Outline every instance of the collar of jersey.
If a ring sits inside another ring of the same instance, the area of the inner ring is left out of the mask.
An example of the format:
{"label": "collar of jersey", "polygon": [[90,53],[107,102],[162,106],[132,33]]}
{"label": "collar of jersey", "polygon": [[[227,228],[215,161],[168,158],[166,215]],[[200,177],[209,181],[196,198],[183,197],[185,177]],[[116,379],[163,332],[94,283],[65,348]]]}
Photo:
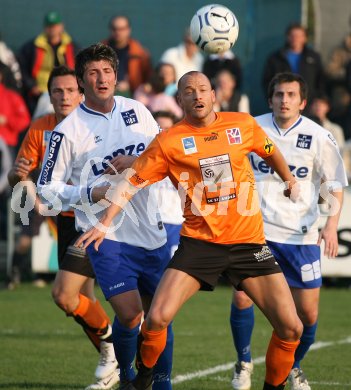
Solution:
{"label": "collar of jersey", "polygon": [[110,113],[105,114],[91,109],[89,108],[83,103],[80,104],[80,108],[87,113],[93,115],[97,116],[101,116],[108,120],[109,119],[108,115],[111,116],[114,112],[116,108],[116,102],[114,99],[114,104],[112,109]]}
{"label": "collar of jersey", "polygon": [[274,119],[274,115],[272,112],[272,121],[274,126],[276,130],[280,136],[285,136],[301,123],[302,119],[302,116],[300,115],[296,122],[288,129],[282,133],[279,127],[276,123]]}

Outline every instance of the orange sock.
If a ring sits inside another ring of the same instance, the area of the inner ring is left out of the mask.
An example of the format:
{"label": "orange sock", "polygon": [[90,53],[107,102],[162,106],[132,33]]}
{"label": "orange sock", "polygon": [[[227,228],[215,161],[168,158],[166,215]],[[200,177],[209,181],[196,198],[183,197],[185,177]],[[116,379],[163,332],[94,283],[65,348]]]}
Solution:
{"label": "orange sock", "polygon": [[98,300],[94,302],[92,300],[81,294],[79,296],[79,304],[72,314],[76,322],[80,324],[96,348],[99,350],[100,342],[111,335],[111,332],[109,332],[109,327],[110,321],[108,316]]}
{"label": "orange sock", "polygon": [[156,365],[157,360],[163,351],[166,345],[167,337],[167,328],[160,331],[154,331],[145,329],[147,328],[144,321],[141,328],[141,334],[142,332],[143,339],[140,350],[141,358],[143,363],[146,367],[151,368]]}
{"label": "orange sock", "polygon": [[270,384],[274,386],[284,385],[286,381],[294,362],[294,357],[295,351],[300,342],[299,340],[294,342],[290,341],[285,341],[279,338],[274,331],[273,331],[269,346],[267,351],[266,358],[266,376],[265,380],[267,384]]}

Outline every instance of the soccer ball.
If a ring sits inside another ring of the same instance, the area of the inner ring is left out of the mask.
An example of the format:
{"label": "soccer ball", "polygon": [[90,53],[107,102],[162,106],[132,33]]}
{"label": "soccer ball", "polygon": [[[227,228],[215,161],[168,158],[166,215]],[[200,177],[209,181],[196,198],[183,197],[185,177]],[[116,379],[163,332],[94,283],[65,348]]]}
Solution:
{"label": "soccer ball", "polygon": [[207,53],[220,53],[229,50],[235,43],[238,37],[239,31],[239,24],[233,12],[226,7],[218,4],[212,4],[203,7],[198,10],[193,17],[190,24],[190,31],[191,37],[198,47]]}

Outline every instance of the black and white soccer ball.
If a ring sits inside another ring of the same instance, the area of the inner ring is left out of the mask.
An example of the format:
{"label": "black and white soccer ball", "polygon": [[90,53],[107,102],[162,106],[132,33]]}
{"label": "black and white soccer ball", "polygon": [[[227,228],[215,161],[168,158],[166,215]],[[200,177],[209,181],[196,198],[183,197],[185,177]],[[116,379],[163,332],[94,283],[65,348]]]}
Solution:
{"label": "black and white soccer ball", "polygon": [[207,53],[212,53],[212,54],[224,52],[232,48],[238,38],[239,30],[239,24],[233,12],[226,7],[218,4],[213,4],[202,7],[198,10],[193,17],[190,24],[190,32],[192,39],[198,47]]}

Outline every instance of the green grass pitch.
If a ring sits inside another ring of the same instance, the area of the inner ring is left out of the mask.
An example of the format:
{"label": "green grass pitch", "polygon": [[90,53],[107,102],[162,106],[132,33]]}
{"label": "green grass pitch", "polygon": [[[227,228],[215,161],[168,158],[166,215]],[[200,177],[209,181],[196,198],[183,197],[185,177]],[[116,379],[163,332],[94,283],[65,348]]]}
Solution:
{"label": "green grass pitch", "polygon": [[[51,389],[60,390],[83,389],[94,380],[93,376],[98,356],[79,326],[56,307],[51,298],[50,287],[39,289],[25,283],[14,291],[0,290],[0,389],[11,390],[33,389],[38,390]],[[175,342],[174,350],[173,385],[174,390],[231,390],[232,367],[235,357],[229,324],[231,293],[230,287],[220,286],[213,292],[200,292],[182,307],[174,322]],[[321,294],[320,317],[315,348],[310,351],[302,364],[313,390],[351,390],[351,290],[343,289],[323,288]],[[253,390],[261,390],[264,374],[264,356],[271,332],[271,327],[256,308],[256,322],[252,344],[253,357],[256,361],[253,378]],[[102,299],[101,291],[97,287],[96,293]],[[109,305],[103,302],[108,311],[112,315]]]}

